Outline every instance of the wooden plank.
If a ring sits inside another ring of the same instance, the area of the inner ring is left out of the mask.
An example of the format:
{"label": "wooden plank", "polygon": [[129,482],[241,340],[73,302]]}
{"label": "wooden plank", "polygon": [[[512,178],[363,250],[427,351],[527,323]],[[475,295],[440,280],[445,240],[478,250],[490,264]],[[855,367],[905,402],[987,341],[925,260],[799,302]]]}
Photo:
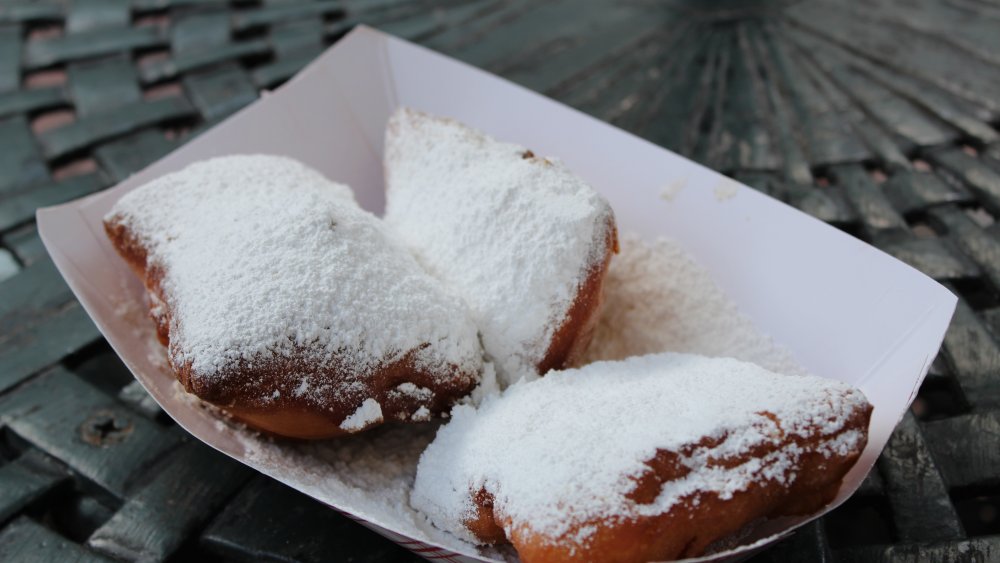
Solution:
{"label": "wooden plank", "polygon": [[20,86],[20,63],[22,30],[20,25],[12,24],[0,24],[0,92],[5,92],[15,90]]}
{"label": "wooden plank", "polygon": [[[713,100],[707,89],[715,69],[716,37],[712,34],[703,34],[690,26],[683,26],[674,33],[653,35],[648,42],[647,59],[637,58],[635,68],[625,67],[627,74],[623,76],[614,71],[594,86],[589,94],[591,100],[583,107],[598,117],[625,129],[644,136],[652,142],[690,155],[697,145],[702,121]],[[702,72],[689,72],[690,67],[703,54],[713,63],[702,65]],[[627,61],[632,57],[623,52],[620,58]]]}
{"label": "wooden plank", "polygon": [[772,28],[762,25],[752,25],[747,28],[746,41],[753,55],[750,59],[751,68],[757,67],[758,72],[754,73],[757,88],[763,90],[769,112],[773,114],[771,129],[775,132],[778,155],[784,177],[793,182],[805,184],[813,181],[811,165],[806,152],[806,141],[802,132],[807,129],[792,108],[780,78],[780,71],[776,68],[773,49],[774,41]]}
{"label": "wooden plank", "polygon": [[[416,39],[434,49],[468,60],[473,60],[467,57],[490,57],[490,49],[480,52],[473,46],[483,41],[495,41],[502,45],[503,39],[496,40],[496,35],[511,31],[522,38],[520,42],[507,44],[522,46],[530,34],[519,27],[535,17],[545,17],[562,9],[559,1],[540,3],[527,0],[511,0],[498,3],[480,0],[472,2],[462,2],[460,7],[462,14],[458,19],[446,13],[436,14],[415,2],[386,2],[382,9],[370,4],[353,1],[354,8],[349,4],[345,21],[369,24],[401,37]],[[465,54],[470,48],[474,52]]]}
{"label": "wooden plank", "polygon": [[88,493],[75,491],[64,497],[55,496],[51,505],[42,504],[38,508],[48,508],[47,515],[51,515],[54,524],[61,533],[78,543],[83,543],[92,531],[96,529],[113,516],[114,510],[120,503],[97,497]]}
{"label": "wooden plank", "polygon": [[[0,146],[5,147],[0,152],[0,198],[17,190],[23,190],[28,186],[48,181],[50,176],[47,165],[38,148],[27,121],[23,116],[16,116],[0,120]],[[0,199],[0,205],[4,200]]]}
{"label": "wooden plank", "polygon": [[978,312],[984,323],[995,338],[1000,337],[1000,308],[994,308],[992,309],[982,310]]}
{"label": "wooden plank", "polygon": [[332,509],[271,479],[260,477],[253,480],[214,520],[201,537],[201,545],[216,555],[239,561],[379,561],[418,562],[422,559],[342,516]]}
{"label": "wooden plank", "polygon": [[[444,14],[434,18],[427,18],[426,10],[415,11],[404,3],[394,2],[386,2],[386,8],[375,9],[378,3],[354,0],[347,3],[347,19],[355,18],[377,26],[385,22],[398,22],[391,25],[404,32],[409,31],[398,21],[408,19],[434,19],[433,24],[425,25],[432,30],[421,39],[420,43],[430,48],[443,52],[452,52],[463,47],[490,33],[507,22],[517,19],[524,13],[540,6],[530,0],[481,0],[463,3],[460,7],[461,17],[456,17]],[[397,8],[391,9],[393,3]]]}
{"label": "wooden plank", "polygon": [[0,293],[3,297],[0,304],[0,342],[22,328],[31,325],[35,319],[39,319],[72,300],[72,293],[51,261],[46,259],[35,263],[22,271],[19,275],[0,283]]}
{"label": "wooden plank", "polygon": [[979,414],[971,414],[924,423],[923,429],[930,450],[949,487],[979,487],[984,488],[1000,486],[1000,448],[997,448],[996,436],[1000,436],[1000,411],[992,411]]}
{"label": "wooden plank", "polygon": [[130,3],[117,0],[74,0],[67,15],[65,28],[68,33],[78,33],[107,28],[127,28],[131,18],[131,8]]}
{"label": "wooden plank", "polygon": [[941,121],[946,123],[966,137],[982,143],[995,142],[1000,136],[987,122],[961,108],[962,103],[949,94],[942,92],[931,86],[918,82],[910,77],[895,73],[891,68],[877,67],[854,60],[855,66],[863,69],[864,75],[896,93]]}
{"label": "wooden plank", "polygon": [[[705,54],[706,62],[703,69],[680,69],[684,73],[689,74],[696,79],[697,87],[686,95],[695,97],[689,106],[698,117],[685,121],[686,136],[685,145],[691,147],[689,154],[693,159],[710,167],[717,168],[733,164],[730,160],[734,144],[732,133],[725,131],[728,124],[723,117],[723,108],[729,101],[728,91],[732,82],[745,86],[746,77],[745,67],[737,60],[734,70],[732,57],[736,50],[734,37],[729,33],[714,33],[709,40]],[[732,95],[734,105],[747,108],[746,98],[750,93],[741,91]],[[749,145],[739,150],[746,154],[750,154]],[[761,123],[751,125],[759,128]]]}
{"label": "wooden plank", "polygon": [[128,384],[136,382],[131,372],[110,346],[103,342],[96,349],[90,350],[84,359],[66,363],[66,369],[90,384],[111,396],[117,396]]}
{"label": "wooden plank", "polygon": [[788,203],[809,214],[825,222],[841,226],[852,224],[858,221],[857,213],[847,202],[841,190],[834,186],[830,186],[818,189],[814,186],[786,183],[784,191],[787,195]]}
{"label": "wooden plank", "polygon": [[270,44],[264,40],[249,40],[243,42],[226,45],[207,50],[194,50],[179,54],[169,59],[151,62],[139,67],[140,76],[143,82],[153,82],[173,78],[180,74],[211,65],[247,57],[268,54],[271,50]]}
{"label": "wooden plank", "polygon": [[861,11],[856,8],[850,11],[857,17],[864,17],[876,21],[957,46],[966,51],[972,56],[989,60],[995,63],[1000,62],[1000,36],[996,32],[997,18],[989,18],[984,4],[980,10],[971,9],[958,2],[941,2],[934,0],[906,0],[907,10],[898,10],[899,2],[868,2]]}
{"label": "wooden plank", "polygon": [[980,156],[989,167],[1000,174],[1000,143],[995,143],[989,146],[984,147],[980,153]]}
{"label": "wooden plank", "polygon": [[[846,65],[858,71],[868,78],[891,90],[901,97],[906,99],[930,114],[947,123],[965,135],[985,143],[991,142],[997,139],[997,133],[987,124],[991,117],[990,112],[982,106],[943,90],[934,85],[903,72],[891,65],[875,64],[864,58],[851,55],[845,50],[833,44],[827,45],[843,57]],[[873,18],[871,13],[865,13],[854,7],[848,7],[853,18],[869,21],[881,21],[895,32],[907,37],[925,34],[910,27],[899,26],[895,18]],[[911,14],[912,10],[893,10],[894,14]]]}
{"label": "wooden plank", "polygon": [[[695,155],[696,160],[719,170],[776,170],[780,165],[777,147],[781,144],[780,131],[780,117],[775,115],[757,69],[758,64],[747,35],[759,34],[759,26],[751,22],[738,25],[735,33],[725,34],[720,53],[720,65],[710,87],[720,95],[711,111],[713,127],[711,136],[704,139]],[[788,181],[811,180],[809,173],[795,172],[795,168],[805,166],[802,162],[790,166]],[[797,146],[787,157],[801,161],[800,150]]]}
{"label": "wooden plank", "polygon": [[86,544],[97,551],[118,559],[134,561],[161,561],[171,555],[190,535],[212,517],[222,505],[252,475],[249,468],[199,443],[190,442],[174,453],[151,482],[133,495],[112,518],[90,536]]}
{"label": "wooden plank", "polygon": [[976,224],[962,211],[953,205],[931,209],[929,213],[930,218],[942,227],[948,234],[948,238],[953,242],[980,267],[994,288],[1000,291],[1000,239],[981,228]]}
{"label": "wooden plank", "polygon": [[904,542],[953,540],[964,537],[964,531],[958,515],[949,497],[946,485],[940,474],[915,418],[908,412],[895,430],[878,462],[878,468],[885,481],[885,490],[890,504],[896,533],[899,539]]}
{"label": "wooden plank", "polygon": [[176,141],[168,140],[161,131],[154,129],[144,129],[136,133],[130,134],[110,142],[102,143],[94,152],[94,156],[113,181],[120,182],[167,154],[179,145]]}
{"label": "wooden plank", "polygon": [[561,44],[558,48],[550,47],[551,51],[543,56],[534,56],[530,53],[523,53],[504,61],[495,61],[491,64],[494,70],[501,72],[504,76],[533,90],[547,92],[557,87],[564,90],[570,86],[569,79],[573,76],[608,62],[613,63],[621,58],[615,54],[629,51],[645,37],[656,31],[665,23],[658,13],[646,11],[638,13],[606,8],[592,11],[602,19],[599,26],[581,16],[567,20],[573,24],[559,27],[559,36],[547,38],[550,44]]}
{"label": "wooden plank", "polygon": [[836,110],[818,83],[811,79],[808,69],[804,68],[805,61],[796,53],[780,28],[776,28],[769,24],[765,39],[774,68],[773,77],[788,94],[784,99],[803,126],[799,133],[804,138],[810,162],[814,166],[833,163],[865,160],[871,158],[872,154],[853,128],[849,119],[844,119],[843,113]]}
{"label": "wooden plank", "polygon": [[[575,30],[584,30],[596,28],[602,17],[618,17],[610,12],[597,9],[601,3],[594,0],[555,0],[547,2],[535,2],[526,8],[514,9],[503,18],[502,25],[490,26],[487,32],[472,35],[469,39],[446,49],[448,53],[474,65],[494,71],[512,67],[515,62],[523,62],[527,59],[541,57],[549,54],[539,50],[544,45],[552,46],[554,37],[573,37]],[[413,22],[382,22],[381,27],[392,34],[398,32],[406,36],[413,36]],[[612,5],[611,9],[620,13],[630,9]],[[552,22],[561,22],[557,28],[552,27]]]}
{"label": "wooden plank", "polygon": [[254,85],[259,89],[271,88],[288,79],[304,67],[323,51],[319,48],[314,49],[308,49],[286,54],[274,62],[259,66],[254,68],[251,74]]}
{"label": "wooden plank", "polygon": [[[659,78],[668,70],[670,62],[683,58],[684,53],[678,50],[678,44],[685,33],[683,29],[671,29],[672,33],[660,31],[629,45],[627,50],[616,49],[600,64],[583,69],[572,75],[563,83],[549,90],[549,95],[606,121],[614,121],[614,116],[634,106],[628,102],[630,96],[641,96],[651,104],[644,109],[653,110],[660,105],[651,95],[655,86],[650,84],[652,76]],[[671,49],[675,57],[667,59],[662,56],[661,49]],[[670,82],[658,89],[666,89]]]}
{"label": "wooden plank", "polygon": [[134,10],[143,11],[152,11],[175,7],[183,8],[196,7],[205,7],[224,6],[229,4],[229,0],[132,0],[131,4]]}
{"label": "wooden plank", "polygon": [[25,507],[35,502],[59,486],[69,481],[69,474],[60,463],[36,450],[32,449],[22,455],[12,462],[0,467],[0,523],[5,522]]}
{"label": "wooden plank", "polygon": [[171,51],[176,55],[199,50],[212,49],[223,46],[229,43],[231,39],[231,17],[229,12],[225,10],[208,9],[181,13],[174,20],[170,30]]}
{"label": "wooden plank", "polygon": [[980,269],[948,240],[939,238],[920,238],[906,232],[876,235],[873,242],[877,247],[898,259],[910,265],[938,281],[951,281],[965,279],[975,279],[982,275]]}
{"label": "wooden plank", "polygon": [[[798,183],[809,183],[813,181],[811,166],[818,164],[813,157],[815,139],[808,138],[816,124],[803,109],[801,98],[790,87],[789,82],[802,86],[805,82],[799,70],[790,71],[791,59],[779,44],[772,27],[766,25],[754,26],[755,32],[751,36],[755,51],[755,59],[758,65],[766,70],[766,75],[762,81],[767,93],[769,104],[776,117],[775,128],[778,133],[785,178]],[[795,77],[790,79],[790,72],[795,72]]]}
{"label": "wooden plank", "polygon": [[0,283],[15,276],[21,269],[20,265],[12,253],[6,249],[0,248]]}
{"label": "wooden plank", "polygon": [[892,174],[882,186],[883,191],[888,199],[899,212],[905,215],[924,210],[929,207],[952,203],[966,203],[975,201],[974,197],[964,188],[943,182],[935,175],[930,173],[911,170],[904,170]]}
{"label": "wooden plank", "polygon": [[994,171],[980,160],[955,147],[949,147],[929,152],[926,156],[929,161],[937,167],[936,172],[943,177],[962,184],[971,190],[985,207],[996,215],[1000,215],[1000,174]]}
{"label": "wooden plank", "polygon": [[877,470],[873,470],[868,473],[855,494],[860,497],[872,497],[884,495],[884,482]]}
{"label": "wooden plank", "polygon": [[0,117],[22,113],[29,113],[58,106],[68,105],[70,101],[63,87],[44,87],[10,92],[0,94]]}
{"label": "wooden plank", "polygon": [[49,158],[57,158],[104,140],[137,130],[143,127],[192,115],[196,111],[186,98],[179,96],[147,101],[142,101],[118,107],[115,111],[83,118],[59,128],[41,133],[38,137],[44,153]]}
{"label": "wooden plank", "polygon": [[783,182],[775,181],[774,174],[765,172],[746,172],[738,171],[730,175],[733,179],[763,193],[782,200],[785,195],[784,191],[782,190]]}
{"label": "wooden plank", "polygon": [[794,55],[804,61],[799,66],[831,105],[834,111],[833,118],[841,120],[851,128],[858,137],[882,162],[888,170],[907,170],[912,166],[892,137],[876,123],[863,113],[860,107],[850,93],[840,84],[824,71],[815,49],[814,37],[795,29],[785,27],[786,38],[795,49]]}
{"label": "wooden plank", "polygon": [[907,147],[913,147],[947,142],[955,136],[955,130],[942,121],[878,82],[874,82],[857,68],[856,57],[812,35],[792,33],[792,37],[809,53],[809,58],[831,83],[835,84],[845,98],[856,107],[851,116],[854,123],[863,123],[872,119],[880,128],[893,135],[890,139],[893,143]]}
{"label": "wooden plank", "polygon": [[64,307],[10,336],[0,340],[0,392],[5,391],[43,369],[58,362],[65,356],[79,350],[100,338],[100,334],[88,315],[76,301],[72,301]]}
{"label": "wooden plank", "polygon": [[886,231],[900,231],[904,232],[908,230],[907,224],[891,204],[863,167],[857,164],[831,166],[830,172],[837,185],[841,187],[848,201],[856,210],[866,232],[870,237]]}
{"label": "wooden plank", "polygon": [[18,2],[11,2],[0,5],[0,22],[6,23],[15,22],[42,21],[54,21],[62,18],[65,10],[65,5],[51,1],[44,1],[26,3]]}
{"label": "wooden plank", "polygon": [[[865,76],[852,68],[836,67],[831,65],[825,69],[835,81],[847,92],[875,119],[886,129],[912,146],[926,146],[947,143],[957,137],[955,130],[942,121],[924,111],[880,84],[871,81]],[[829,61],[825,52],[814,60]]]}
{"label": "wooden plank", "polygon": [[70,89],[78,118],[97,115],[123,107],[133,105],[142,100],[142,95],[135,70],[130,58],[123,55],[114,55],[107,57],[83,61],[69,64],[67,69]]}
{"label": "wooden plank", "polygon": [[[721,89],[727,84],[728,63],[719,33],[702,33],[695,27],[682,41],[677,57],[677,63],[667,66],[668,72],[664,72],[664,80],[670,83],[670,87],[664,87],[655,80],[648,81],[659,107],[648,134],[650,139],[687,155],[694,155],[707,150],[702,145],[715,134],[718,127],[711,120],[711,115],[718,115],[723,101]],[[641,122],[650,117],[650,112],[636,111],[632,125],[642,127]],[[640,98],[632,98],[633,105],[641,107]]]}
{"label": "wooden plank", "polygon": [[21,439],[64,462],[74,471],[99,488],[93,492],[121,499],[129,491],[131,483],[156,460],[177,444],[177,436],[129,409],[62,368],[56,368],[36,378],[0,400],[0,422]]}
{"label": "wooden plank", "polygon": [[85,549],[25,517],[21,517],[0,532],[0,560],[22,563],[87,563],[109,562],[113,561]]}
{"label": "wooden plank", "polygon": [[293,56],[304,51],[308,51],[318,53],[322,51],[324,46],[324,21],[317,19],[298,20],[274,25],[269,28],[269,38],[273,48],[275,60],[279,60],[287,56]]}
{"label": "wooden plank", "polygon": [[[961,50],[926,37],[889,28],[864,18],[852,18],[830,3],[811,2],[796,4],[785,11],[786,16],[796,25],[863,58],[868,59],[882,66],[887,66],[905,74],[917,77],[955,95],[972,100],[996,112],[1000,107],[1000,103],[990,99],[989,93],[1000,89],[1000,78],[994,65],[969,56]],[[906,49],[897,48],[905,43]]]}
{"label": "wooden plank", "polygon": [[257,99],[257,90],[247,74],[238,64],[230,63],[202,71],[196,71],[186,74],[182,81],[191,100],[206,120],[213,120],[227,116]]}
{"label": "wooden plank", "polygon": [[835,551],[837,563],[911,563],[934,562],[987,562],[1000,560],[1000,536],[985,536],[950,542],[930,543],[915,543],[883,546],[870,546],[850,548]]}
{"label": "wooden plank", "polygon": [[83,59],[101,55],[130,51],[134,49],[147,48],[163,45],[165,41],[162,31],[156,27],[126,27],[112,31],[101,29],[48,39],[30,41],[26,43],[23,61],[26,68],[35,69],[52,65],[57,63]]}
{"label": "wooden plank", "polygon": [[308,0],[310,1],[274,5],[258,9],[236,12],[233,21],[234,30],[241,31],[256,27],[303,19],[334,15],[342,12],[342,6],[338,0]]}
{"label": "wooden plank", "polygon": [[944,339],[943,349],[944,355],[959,383],[966,401],[977,409],[1000,408],[1000,347],[969,305],[960,298],[953,319]]}
{"label": "wooden plank", "polygon": [[94,192],[106,186],[106,182],[98,172],[84,175],[72,177],[66,180],[51,182],[8,196],[0,200],[0,231],[4,231],[16,226],[29,222],[34,219],[36,210],[41,207],[62,203]]}

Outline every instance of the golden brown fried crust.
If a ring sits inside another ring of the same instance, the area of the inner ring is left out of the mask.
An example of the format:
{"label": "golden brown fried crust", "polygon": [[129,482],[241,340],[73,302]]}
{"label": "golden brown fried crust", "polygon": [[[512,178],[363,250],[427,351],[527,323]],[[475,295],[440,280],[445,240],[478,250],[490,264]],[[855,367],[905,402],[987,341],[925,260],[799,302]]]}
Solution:
{"label": "golden brown fried crust", "polygon": [[[494,509],[493,497],[484,490],[477,492],[472,499],[477,509],[476,517],[465,522],[467,528],[484,543],[496,543],[509,539],[524,563],[582,562],[635,563],[699,556],[711,544],[736,532],[760,518],[810,514],[828,504],[835,497],[845,475],[857,460],[867,440],[867,430],[872,408],[868,405],[852,414],[838,435],[851,431],[861,431],[863,438],[857,450],[847,455],[832,453],[828,457],[817,451],[823,442],[837,437],[784,435],[778,444],[766,444],[740,456],[713,460],[712,466],[734,467],[795,444],[807,451],[798,459],[795,481],[789,485],[767,480],[759,481],[723,500],[717,493],[698,493],[685,497],[666,513],[656,516],[609,519],[581,522],[564,537],[553,537],[533,532],[529,522],[514,522]],[[635,503],[646,504],[654,501],[665,483],[684,477],[690,471],[680,460],[699,448],[713,448],[726,440],[724,436],[716,439],[705,438],[676,452],[660,450],[647,463],[650,470],[636,480],[636,488],[628,495]],[[597,529],[582,545],[570,539],[576,531],[592,525]]]}
{"label": "golden brown fried crust", "polygon": [[[189,363],[177,366],[168,352],[172,369],[185,390],[222,409],[230,415],[256,429],[281,436],[304,439],[326,439],[350,433],[340,427],[341,423],[358,409],[367,397],[379,402],[385,420],[409,420],[423,406],[434,416],[446,412],[454,402],[470,393],[477,383],[478,373],[461,373],[455,366],[446,378],[418,367],[414,361],[415,350],[396,361],[382,364],[375,374],[362,378],[368,388],[359,390],[349,384],[359,379],[351,366],[317,365],[308,361],[304,352],[289,358],[270,359],[234,364],[209,377],[194,371]],[[105,222],[106,233],[119,253],[143,282],[150,296],[150,315],[156,325],[158,338],[169,351],[171,318],[170,304],[160,286],[164,273],[147,264],[147,251],[124,223],[114,218]],[[325,394],[327,402],[320,405],[295,392],[301,381],[301,374],[309,374],[314,380],[345,391]],[[419,398],[395,391],[402,382],[433,390],[428,398]]]}
{"label": "golden brown fried crust", "polygon": [[619,252],[617,227],[613,215],[609,214],[605,226],[603,259],[589,271],[562,323],[555,332],[545,355],[536,367],[539,374],[544,374],[553,369],[562,369],[576,364],[585,352],[595,332],[599,317],[600,308],[603,301],[603,284],[612,256]]}
{"label": "golden brown fried crust", "polygon": [[501,543],[506,541],[506,536],[502,523],[498,521],[494,514],[494,497],[484,489],[480,489],[473,497],[473,503],[476,509],[475,517],[464,522],[467,528],[484,543],[493,544]]}

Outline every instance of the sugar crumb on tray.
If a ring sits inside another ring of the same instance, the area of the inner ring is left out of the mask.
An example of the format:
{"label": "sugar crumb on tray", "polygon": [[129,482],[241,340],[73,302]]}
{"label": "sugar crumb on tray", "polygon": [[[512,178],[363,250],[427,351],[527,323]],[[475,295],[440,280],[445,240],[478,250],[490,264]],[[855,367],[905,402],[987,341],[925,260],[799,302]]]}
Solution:
{"label": "sugar crumb on tray", "polygon": [[632,232],[621,236],[619,254],[612,260],[605,282],[604,304],[600,313],[595,335],[582,363],[604,360],[618,360],[632,356],[671,351],[734,358],[755,363],[778,373],[805,374],[788,350],[779,346],[755,326],[713,279],[709,271],[673,240],[664,238],[648,242]]}

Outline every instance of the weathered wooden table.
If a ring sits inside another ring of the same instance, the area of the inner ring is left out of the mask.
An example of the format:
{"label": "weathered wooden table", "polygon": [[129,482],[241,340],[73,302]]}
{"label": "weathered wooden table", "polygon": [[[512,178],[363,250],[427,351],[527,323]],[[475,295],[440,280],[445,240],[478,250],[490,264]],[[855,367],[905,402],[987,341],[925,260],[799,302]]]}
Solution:
{"label": "weathered wooden table", "polygon": [[0,16],[0,560],[187,559],[382,561],[416,560],[411,554],[285,487],[253,473],[189,439],[159,411],[100,337],[47,258],[33,225],[34,209],[100,190],[149,163],[284,80],[359,21],[422,43],[513,79],[727,173],[882,248],[949,286],[962,299],[943,349],[913,407],[863,489],[848,504],[761,556],[759,560],[883,561],[1000,559],[1000,240],[1000,42],[1000,5],[993,0],[882,0],[866,3],[824,1],[472,0],[417,1],[373,0],[274,2],[203,0],[1,0]]}

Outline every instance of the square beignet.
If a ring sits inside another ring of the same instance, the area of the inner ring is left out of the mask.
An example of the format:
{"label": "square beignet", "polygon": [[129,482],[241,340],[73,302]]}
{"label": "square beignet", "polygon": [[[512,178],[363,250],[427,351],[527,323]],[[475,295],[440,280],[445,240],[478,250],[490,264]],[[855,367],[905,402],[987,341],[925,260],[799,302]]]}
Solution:
{"label": "square beignet", "polygon": [[763,517],[810,513],[830,502],[866,444],[871,407],[862,393],[846,384],[816,377],[779,375],[740,360],[668,353],[586,365],[580,369],[552,372],[537,381],[517,384],[478,407],[458,406],[421,457],[410,502],[438,527],[476,544],[512,543],[525,563],[567,561],[640,562],[701,555],[710,544]]}
{"label": "square beignet", "polygon": [[106,231],[118,251],[147,286],[151,313],[171,366],[185,389],[258,429],[296,438],[325,438],[358,431],[386,420],[425,420],[446,410],[478,383],[483,364],[476,328],[460,298],[450,293],[418,265],[412,255],[394,241],[377,218],[359,207],[349,189],[286,157],[256,155],[221,157],[197,163],[153,181],[125,195],[104,219]]}
{"label": "square beignet", "polygon": [[520,145],[501,142],[453,120],[433,116],[407,108],[399,108],[391,118],[386,130],[385,170],[387,193],[386,222],[396,229],[428,270],[464,297],[482,334],[483,345],[503,383],[512,383],[521,377],[570,366],[583,354],[593,334],[602,297],[603,280],[612,256],[617,250],[617,230],[612,209],[596,190],[558,161],[540,157]]}

